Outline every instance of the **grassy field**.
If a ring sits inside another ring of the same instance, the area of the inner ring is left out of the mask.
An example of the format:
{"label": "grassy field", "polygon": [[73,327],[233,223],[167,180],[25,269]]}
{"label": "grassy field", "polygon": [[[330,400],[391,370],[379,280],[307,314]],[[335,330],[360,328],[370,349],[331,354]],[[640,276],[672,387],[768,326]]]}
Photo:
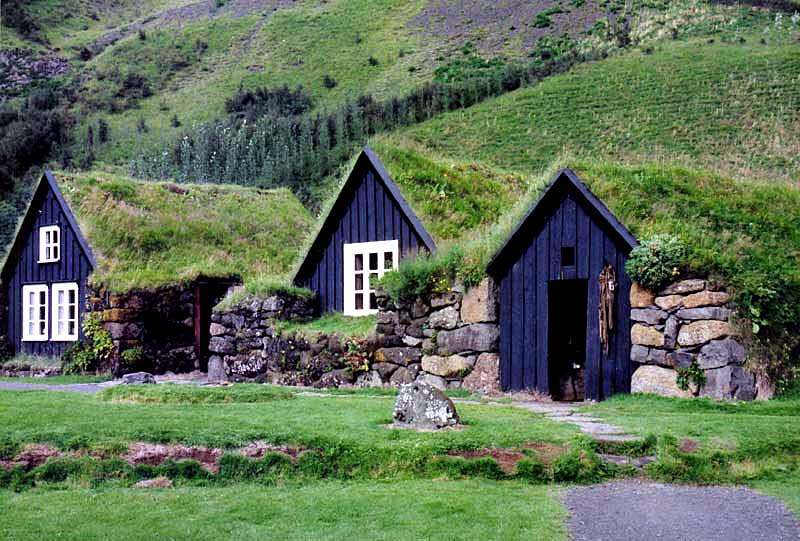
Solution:
{"label": "grassy field", "polygon": [[[237,386],[230,403],[198,404],[183,403],[179,404],[143,404],[131,402],[126,389],[109,389],[100,397],[40,391],[24,392],[1,392],[0,422],[7,436],[17,443],[40,442],[66,449],[77,440],[88,446],[135,441],[170,442],[231,448],[259,439],[271,442],[320,447],[343,445],[350,448],[375,449],[377,453],[404,459],[430,455],[449,449],[468,449],[489,446],[505,447],[519,446],[528,441],[564,442],[578,433],[576,428],[547,421],[542,417],[509,407],[488,408],[477,405],[464,405],[459,408],[466,429],[426,433],[386,429],[384,425],[390,423],[394,397],[310,397],[287,395],[268,386]],[[261,393],[261,401],[238,401],[241,394],[250,396],[252,392]],[[374,457],[364,455],[361,465],[368,469]],[[167,393],[182,392],[168,388],[145,392]]]}
{"label": "grassy field", "polygon": [[627,161],[662,160],[692,164],[737,177],[792,180],[800,173],[798,157],[800,126],[798,81],[800,77],[800,46],[794,44],[763,46],[752,38],[745,45],[697,40],[661,43],[650,55],[637,50],[605,61],[583,65],[537,84],[465,110],[446,114],[396,135],[391,139],[400,147],[406,139],[452,158],[478,161],[527,174],[540,172],[558,156],[566,154],[594,159],[604,157]]}
{"label": "grassy field", "polygon": [[243,278],[286,273],[290,268],[310,226],[310,215],[288,190],[256,190],[233,186],[209,185],[185,185],[180,188],[166,184],[139,182],[101,171],[75,174],[56,173],[57,179],[100,263],[91,279],[114,290],[162,285],[195,278],[199,275],[214,276],[238,275]]}
{"label": "grassy field", "polygon": [[238,539],[385,539],[389,540],[502,538],[510,540],[535,539],[559,540],[567,538],[563,523],[567,513],[548,487],[473,481],[455,482],[407,481],[401,482],[318,483],[301,486],[267,487],[247,484],[233,487],[180,489],[168,491],[141,491],[122,489],[93,491],[76,489],[18,494],[0,492],[0,504],[5,511],[0,522],[0,534],[4,539],[47,538],[79,539],[100,538],[151,539],[156,532],[159,537],[174,539],[217,539],[234,537]]}

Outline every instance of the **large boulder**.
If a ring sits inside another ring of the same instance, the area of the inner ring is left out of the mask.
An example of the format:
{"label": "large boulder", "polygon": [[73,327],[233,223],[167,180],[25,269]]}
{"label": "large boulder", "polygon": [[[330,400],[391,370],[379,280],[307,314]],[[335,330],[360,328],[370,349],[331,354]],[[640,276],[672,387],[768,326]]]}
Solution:
{"label": "large boulder", "polygon": [[400,387],[393,413],[394,425],[400,427],[427,430],[434,430],[459,424],[459,418],[453,403],[442,391],[431,386],[420,382],[414,382]]}
{"label": "large boulder", "polygon": [[687,398],[692,396],[691,392],[682,390],[677,385],[677,372],[671,369],[653,365],[642,365],[633,374],[631,382],[631,393],[638,393],[655,394],[663,396],[678,397]]}
{"label": "large boulder", "polygon": [[445,355],[469,351],[482,352],[490,352],[496,350],[499,334],[499,329],[497,325],[481,323],[466,326],[450,331],[443,331],[438,334],[437,338],[437,342],[439,353]]}
{"label": "large boulder", "polygon": [[683,301],[683,306],[688,309],[707,306],[719,306],[728,302],[729,296],[726,292],[702,291],[685,297]]}
{"label": "large boulder", "polygon": [[686,279],[688,280],[683,280],[668,286],[659,292],[660,295],[688,294],[703,290],[706,286],[706,281],[702,279]]}
{"label": "large boulder", "polygon": [[633,321],[645,323],[652,325],[663,323],[668,316],[668,313],[662,310],[655,308],[649,308],[645,309],[632,309],[630,312],[630,319]]}
{"label": "large boulder", "polygon": [[155,384],[156,382],[155,378],[152,374],[145,372],[137,372],[133,373],[126,374],[122,376],[122,384]]}
{"label": "large boulder", "polygon": [[637,283],[634,282],[631,286],[630,293],[630,302],[632,308],[646,308],[654,304],[654,294],[649,290],[644,288]]}
{"label": "large boulder", "polygon": [[492,395],[501,393],[500,384],[499,357],[496,353],[482,353],[478,358],[472,371],[463,379],[463,388],[475,393],[483,395]]}

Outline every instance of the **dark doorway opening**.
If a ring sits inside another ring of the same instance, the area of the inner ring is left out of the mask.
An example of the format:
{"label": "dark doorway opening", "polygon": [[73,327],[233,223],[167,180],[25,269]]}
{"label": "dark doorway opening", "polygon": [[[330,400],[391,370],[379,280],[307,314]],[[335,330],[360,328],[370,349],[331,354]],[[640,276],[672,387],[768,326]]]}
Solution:
{"label": "dark doorway opening", "polygon": [[195,337],[194,345],[196,360],[195,368],[205,372],[208,367],[211,318],[213,307],[221,301],[230,287],[239,281],[231,279],[221,279],[199,278],[194,285],[194,333]]}
{"label": "dark doorway opening", "polygon": [[549,282],[548,341],[548,372],[551,397],[555,400],[564,401],[583,401],[585,396],[584,377],[586,354],[587,304],[588,280],[560,280]]}

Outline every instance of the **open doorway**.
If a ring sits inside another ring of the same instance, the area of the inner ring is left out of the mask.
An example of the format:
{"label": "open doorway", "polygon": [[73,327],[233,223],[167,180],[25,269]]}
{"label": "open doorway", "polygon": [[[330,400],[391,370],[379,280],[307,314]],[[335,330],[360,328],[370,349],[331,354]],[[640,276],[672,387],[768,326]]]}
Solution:
{"label": "open doorway", "polygon": [[565,401],[583,401],[585,396],[584,377],[586,354],[587,303],[588,285],[587,280],[560,280],[549,282],[549,304],[548,369],[550,393],[554,400]]}
{"label": "open doorway", "polygon": [[209,357],[210,329],[212,311],[214,306],[224,297],[230,286],[239,283],[237,279],[216,279],[201,277],[194,283],[194,331],[195,369],[207,371]]}

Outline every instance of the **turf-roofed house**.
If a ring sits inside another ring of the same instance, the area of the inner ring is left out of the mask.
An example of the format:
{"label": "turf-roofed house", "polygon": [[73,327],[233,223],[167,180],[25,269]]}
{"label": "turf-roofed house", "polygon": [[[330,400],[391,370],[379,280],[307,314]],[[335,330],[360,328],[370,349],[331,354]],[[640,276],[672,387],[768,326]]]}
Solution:
{"label": "turf-roofed house", "polygon": [[435,243],[405,199],[375,153],[368,146],[363,149],[300,265],[294,279],[296,285],[309,289],[319,295],[321,312],[340,312],[352,316],[368,315],[377,312],[374,283],[388,271],[396,269],[401,259],[420,252],[434,253],[436,249]]}
{"label": "turf-roofed house", "polygon": [[114,346],[105,366],[96,367],[117,372],[139,370],[184,372],[207,367],[211,310],[231,286],[255,275],[286,272],[306,234],[311,217],[290,192],[283,190],[262,190],[220,185],[181,185],[141,182],[105,173],[68,174],[45,172],[37,186],[2,267],[2,291],[5,301],[3,333],[11,353],[51,357],[63,356],[77,343],[85,342],[88,319],[107,330]]}
{"label": "turf-roofed house", "polygon": [[630,252],[638,243],[634,237],[570,169],[562,169],[491,260],[487,269],[498,285],[500,334],[499,346],[501,387],[506,390],[534,390],[557,399],[604,399],[616,393],[629,392],[631,375],[630,306],[629,297],[631,282],[625,271],[625,263]]}

